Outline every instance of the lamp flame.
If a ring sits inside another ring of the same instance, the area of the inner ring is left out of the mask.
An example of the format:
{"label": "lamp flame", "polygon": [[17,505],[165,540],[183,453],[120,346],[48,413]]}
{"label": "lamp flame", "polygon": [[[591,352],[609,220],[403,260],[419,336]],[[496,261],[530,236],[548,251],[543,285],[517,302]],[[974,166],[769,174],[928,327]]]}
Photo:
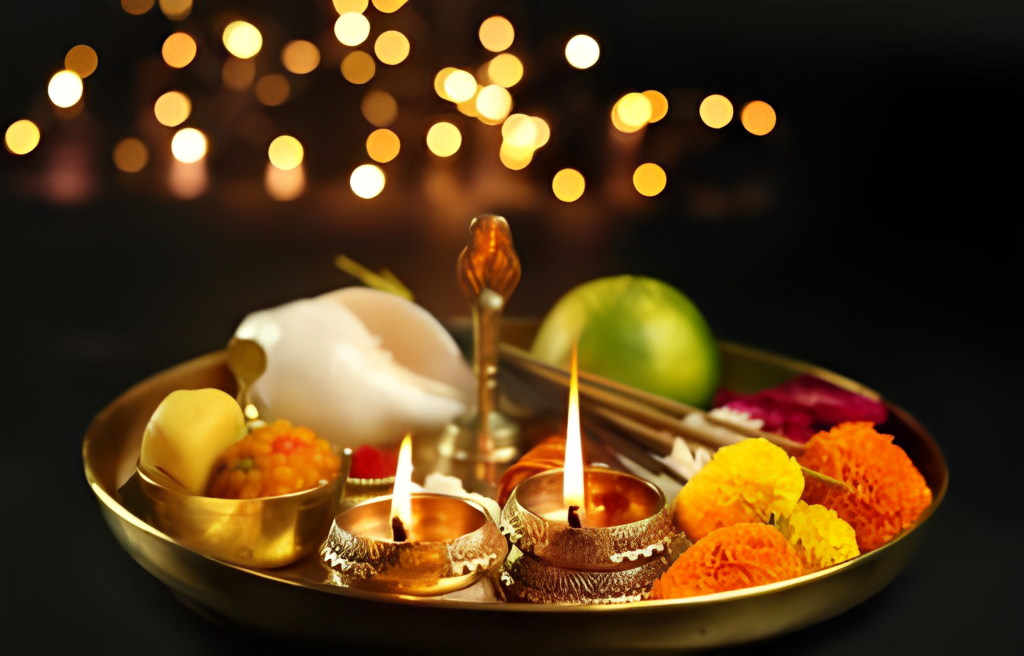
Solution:
{"label": "lamp flame", "polygon": [[407,434],[402,441],[399,454],[392,497],[391,518],[394,527],[396,518],[408,533],[412,523],[411,498],[411,488],[413,468],[411,450],[411,435]]}
{"label": "lamp flame", "polygon": [[571,370],[563,483],[563,501],[566,507],[576,506],[579,519],[583,521],[585,517],[586,505],[579,408],[577,347],[574,342],[571,357]]}

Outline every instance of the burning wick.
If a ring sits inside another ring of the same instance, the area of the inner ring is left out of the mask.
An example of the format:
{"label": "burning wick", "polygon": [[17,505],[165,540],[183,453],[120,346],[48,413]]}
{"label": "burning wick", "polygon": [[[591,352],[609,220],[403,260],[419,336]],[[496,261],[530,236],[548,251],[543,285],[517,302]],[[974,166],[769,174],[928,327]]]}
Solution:
{"label": "burning wick", "polygon": [[399,453],[392,498],[391,517],[391,525],[394,542],[404,542],[410,538],[406,527],[411,525],[412,514],[411,509],[411,485],[413,469],[411,451],[411,435],[407,434],[402,441]]}
{"label": "burning wick", "polygon": [[586,518],[586,502],[579,407],[578,376],[577,346],[574,341],[571,354],[571,374],[569,396],[565,455],[563,478],[563,502],[568,509],[568,524],[574,528],[582,528]]}

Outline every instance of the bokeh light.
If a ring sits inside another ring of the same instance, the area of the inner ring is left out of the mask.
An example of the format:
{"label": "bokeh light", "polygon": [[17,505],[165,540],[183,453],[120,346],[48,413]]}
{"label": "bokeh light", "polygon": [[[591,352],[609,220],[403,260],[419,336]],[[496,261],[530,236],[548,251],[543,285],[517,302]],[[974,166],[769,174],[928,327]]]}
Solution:
{"label": "bokeh light", "polygon": [[76,45],[67,52],[64,64],[66,69],[75,72],[80,78],[84,79],[88,77],[96,70],[98,63],[98,56],[94,49],[87,45]]}
{"label": "bokeh light", "polygon": [[764,136],[771,132],[774,128],[776,124],[777,118],[775,110],[767,102],[756,100],[746,104],[741,111],[741,123],[748,132],[757,136]]}
{"label": "bokeh light", "polygon": [[454,102],[445,89],[445,83],[448,77],[459,69],[452,67],[445,67],[436,74],[434,80],[434,89],[436,94],[441,98],[448,101]]}
{"label": "bokeh light", "polygon": [[254,92],[257,99],[263,105],[272,107],[280,105],[287,101],[291,90],[290,84],[285,76],[277,73],[273,73],[262,77],[255,84]]}
{"label": "bokeh light", "polygon": [[185,67],[193,61],[197,52],[197,45],[195,41],[189,34],[182,32],[176,32],[168,37],[164,42],[161,51],[162,56],[166,64],[171,67],[179,69]]}
{"label": "bokeh light", "polygon": [[148,149],[142,141],[134,137],[130,137],[121,140],[114,148],[112,158],[117,169],[123,172],[130,173],[135,173],[140,171],[147,165],[149,157]]}
{"label": "bokeh light", "polygon": [[550,139],[551,133],[550,126],[544,119],[534,116],[530,116],[535,126],[536,134],[535,148],[540,148],[546,145]]}
{"label": "bokeh light", "polygon": [[355,12],[347,12],[339,16],[335,23],[334,30],[337,40],[344,45],[352,47],[357,46],[364,42],[368,37],[370,30],[370,25],[369,21],[363,14]]}
{"label": "bokeh light", "polygon": [[321,59],[320,51],[315,44],[306,40],[293,40],[286,44],[281,52],[282,65],[291,73],[299,75],[307,74],[315,70],[319,64]]}
{"label": "bokeh light", "polygon": [[732,103],[724,96],[717,94],[712,94],[703,99],[699,106],[699,114],[702,120],[707,126],[715,129],[719,129],[724,127],[730,123],[734,114],[734,109]]}
{"label": "bokeh light", "polygon": [[304,155],[304,150],[302,145],[295,137],[288,135],[282,135],[275,138],[270,144],[268,148],[268,157],[271,164],[277,168],[285,171],[289,171],[297,167],[302,163]]}
{"label": "bokeh light", "polygon": [[665,189],[667,178],[665,171],[659,165],[652,163],[643,163],[634,171],[633,178],[633,184],[637,191],[644,196],[651,197],[658,195]]}
{"label": "bokeh light", "polygon": [[388,129],[382,128],[376,130],[369,135],[366,141],[366,150],[371,159],[380,163],[386,163],[391,161],[396,158],[400,151],[401,146],[399,137],[392,131]]}
{"label": "bokeh light", "polygon": [[376,65],[372,56],[363,51],[355,50],[346,55],[342,61],[340,67],[342,75],[348,82],[359,85],[364,84],[374,77],[376,69]]}
{"label": "bokeh light", "polygon": [[598,60],[600,56],[600,46],[592,36],[580,34],[572,37],[567,43],[565,50],[565,56],[570,65],[578,69],[586,69],[592,67]]}
{"label": "bokeh light", "polygon": [[206,136],[200,131],[194,128],[183,128],[176,133],[172,139],[171,146],[172,154],[177,161],[187,164],[196,162],[204,158],[207,152],[208,145]]}
{"label": "bokeh light", "polygon": [[207,189],[209,185],[209,177],[205,160],[201,159],[194,162],[187,163],[172,159],[168,172],[167,181],[168,188],[173,195],[182,200],[192,200],[202,195]]}
{"label": "bokeh light", "polygon": [[405,4],[407,0],[372,0],[374,8],[383,13],[393,13],[399,9]]}
{"label": "bokeh light", "polygon": [[361,111],[366,120],[376,127],[386,127],[390,125],[398,118],[398,103],[392,95],[382,90],[374,89],[368,91],[362,98],[360,106]]}
{"label": "bokeh light", "polygon": [[179,21],[188,17],[191,13],[193,6],[192,0],[159,0],[159,5],[162,12],[168,20]]}
{"label": "bokeh light", "polygon": [[449,122],[441,121],[431,126],[428,131],[426,137],[426,142],[429,150],[434,154],[440,157],[449,157],[455,154],[460,149],[462,141],[462,134],[456,126]]}
{"label": "bokeh light", "polygon": [[631,92],[623,96],[613,107],[613,125],[622,132],[634,132],[644,127],[652,117],[652,107],[648,98],[641,93]]}
{"label": "bokeh light", "polygon": [[375,41],[374,46],[374,51],[378,59],[383,63],[389,65],[397,65],[403,61],[408,57],[410,50],[410,43],[407,37],[403,33],[393,30],[389,30],[380,34]]}
{"label": "bokeh light", "polygon": [[466,101],[474,97],[477,91],[477,83],[475,77],[469,72],[462,70],[455,70],[450,72],[445,78],[443,82],[444,89],[447,96],[450,100],[457,103]]}
{"label": "bokeh light", "polygon": [[192,108],[191,100],[187,95],[179,91],[170,91],[161,95],[154,104],[154,113],[158,121],[163,125],[169,127],[175,127],[183,123],[190,115]]}
{"label": "bokeh light", "polygon": [[148,12],[155,4],[155,0],[121,0],[122,9],[127,13],[133,15],[142,15]]}
{"label": "bokeh light", "polygon": [[665,95],[656,90],[648,90],[643,92],[643,96],[648,100],[651,106],[651,116],[648,122],[655,123],[661,120],[667,115],[669,107],[668,101]]}
{"label": "bokeh light", "polygon": [[22,119],[16,121],[9,126],[5,133],[5,145],[12,154],[19,155],[24,155],[35,149],[40,140],[40,132],[36,124],[30,120],[26,119]]}
{"label": "bokeh light", "polygon": [[362,13],[369,7],[369,0],[333,0],[333,4],[336,11],[339,15],[350,12]]}
{"label": "bokeh light", "polygon": [[483,87],[481,85],[477,85],[473,95],[467,100],[457,103],[456,106],[459,112],[466,116],[473,118],[478,118],[479,114],[476,103],[478,94]]}
{"label": "bokeh light", "polygon": [[306,180],[304,168],[301,164],[289,170],[283,170],[268,162],[265,168],[264,186],[267,193],[272,199],[283,202],[294,200],[299,197],[305,192]]}
{"label": "bokeh light", "polygon": [[501,132],[503,141],[511,146],[521,148],[534,148],[538,139],[537,126],[529,115],[521,114],[513,114],[504,121],[501,128]]}
{"label": "bokeh light", "polygon": [[364,164],[357,167],[352,173],[350,177],[350,186],[353,192],[359,197],[365,199],[370,199],[379,195],[384,188],[385,184],[385,176],[382,170],[378,166],[371,164]]}
{"label": "bokeh light", "polygon": [[222,80],[225,86],[236,91],[243,91],[247,89],[252,85],[255,78],[256,69],[255,62],[251,59],[239,59],[235,57],[228,57],[224,63],[222,69]]}
{"label": "bokeh light", "polygon": [[506,89],[497,85],[487,85],[478,92],[476,100],[476,108],[480,118],[497,125],[508,116],[512,106],[512,97]]}
{"label": "bokeh light", "polygon": [[223,32],[222,39],[225,46],[229,53],[240,59],[250,59],[259,53],[262,47],[262,33],[253,25],[244,21],[233,21],[226,26]]}
{"label": "bokeh light", "polygon": [[502,16],[495,15],[484,20],[479,27],[478,35],[481,43],[486,49],[492,52],[501,52],[507,49],[512,45],[515,35],[514,27],[508,19]]}
{"label": "bokeh light", "polygon": [[83,91],[83,85],[82,80],[75,72],[67,70],[62,70],[54,75],[50,80],[48,87],[48,95],[52,103],[58,107],[65,108],[73,106],[81,99]]}
{"label": "bokeh light", "polygon": [[503,53],[496,56],[486,65],[485,70],[487,78],[493,83],[506,88],[510,88],[522,80],[524,69],[521,60],[517,57],[509,53]]}
{"label": "bokeh light", "polygon": [[519,171],[525,168],[532,162],[534,151],[532,145],[527,147],[518,147],[507,142],[503,142],[499,150],[499,160],[507,169]]}
{"label": "bokeh light", "polygon": [[559,200],[569,203],[576,201],[581,197],[585,189],[585,180],[582,174],[577,170],[570,168],[566,168],[557,172],[554,176],[552,182],[552,189],[554,194]]}

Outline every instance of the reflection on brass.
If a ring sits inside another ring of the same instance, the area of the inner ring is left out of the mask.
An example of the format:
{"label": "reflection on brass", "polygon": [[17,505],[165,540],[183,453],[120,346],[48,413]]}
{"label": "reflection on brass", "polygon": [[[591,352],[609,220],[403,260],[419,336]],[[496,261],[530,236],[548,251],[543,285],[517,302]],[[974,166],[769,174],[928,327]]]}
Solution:
{"label": "reflection on brass", "polygon": [[477,403],[468,414],[447,426],[439,445],[441,456],[457,461],[473,463],[470,479],[464,481],[469,490],[493,497],[500,475],[499,466],[512,462],[519,454],[518,444],[519,425],[502,414],[497,408],[500,329],[502,313],[521,276],[520,261],[513,247],[511,232],[507,220],[491,213],[474,217],[470,225],[470,242],[461,252],[457,261],[456,272],[461,289],[471,304],[473,319],[473,356],[477,385]]}
{"label": "reflection on brass", "polygon": [[255,405],[251,403],[250,391],[253,384],[265,373],[267,365],[267,356],[261,345],[256,341],[234,337],[228,342],[227,353],[227,364],[236,378],[238,390],[236,398],[245,415],[247,420],[257,420],[258,414]]}
{"label": "reflection on brass", "polygon": [[584,473],[587,493],[586,525],[579,529],[570,526],[563,498],[563,469],[553,469],[527,478],[514,489],[503,509],[501,529],[514,548],[503,566],[502,579],[510,600],[558,604],[609,604],[648,599],[652,582],[670,566],[674,547],[682,538],[674,529],[665,497],[659,489],[649,482],[626,473],[600,468],[587,468]]}
{"label": "reflection on brass", "polygon": [[321,564],[329,571],[332,583],[380,592],[425,596],[445,594],[465,588],[502,562],[507,549],[505,540],[485,509],[472,501],[446,495],[414,494],[412,498],[412,521],[404,528],[406,535],[404,540],[393,539],[390,496],[369,500],[340,513],[336,518],[320,551]]}
{"label": "reflection on brass", "polygon": [[281,496],[252,499],[224,499],[189,494],[165,486],[138,469],[126,487],[136,486],[141,493],[133,498],[140,506],[139,511],[148,522],[181,544],[205,555],[238,565],[260,568],[277,568],[294,562],[316,550],[322,542],[337,510],[339,495],[343,482],[341,478],[317,488]]}

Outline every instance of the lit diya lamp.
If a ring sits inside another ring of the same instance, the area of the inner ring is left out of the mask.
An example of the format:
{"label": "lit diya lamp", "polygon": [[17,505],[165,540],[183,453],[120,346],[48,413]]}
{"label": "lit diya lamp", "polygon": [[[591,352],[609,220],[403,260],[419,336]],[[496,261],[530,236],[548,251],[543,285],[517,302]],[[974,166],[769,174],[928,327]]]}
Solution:
{"label": "lit diya lamp", "polygon": [[675,541],[686,539],[674,530],[665,496],[657,486],[632,474],[583,465],[579,412],[577,361],[575,347],[572,355],[568,423],[564,468],[534,474],[515,487],[503,509],[501,529],[512,545],[501,571],[501,579],[508,601],[563,604],[612,604],[648,599],[653,582],[669,567]]}
{"label": "lit diya lamp", "polygon": [[507,544],[490,515],[481,505],[461,497],[429,493],[412,493],[412,459],[411,436],[407,435],[401,445],[393,493],[359,503],[338,514],[320,551],[321,563],[329,572],[329,579],[334,584],[396,594],[427,596],[445,594],[468,587],[502,562],[507,552]]}

